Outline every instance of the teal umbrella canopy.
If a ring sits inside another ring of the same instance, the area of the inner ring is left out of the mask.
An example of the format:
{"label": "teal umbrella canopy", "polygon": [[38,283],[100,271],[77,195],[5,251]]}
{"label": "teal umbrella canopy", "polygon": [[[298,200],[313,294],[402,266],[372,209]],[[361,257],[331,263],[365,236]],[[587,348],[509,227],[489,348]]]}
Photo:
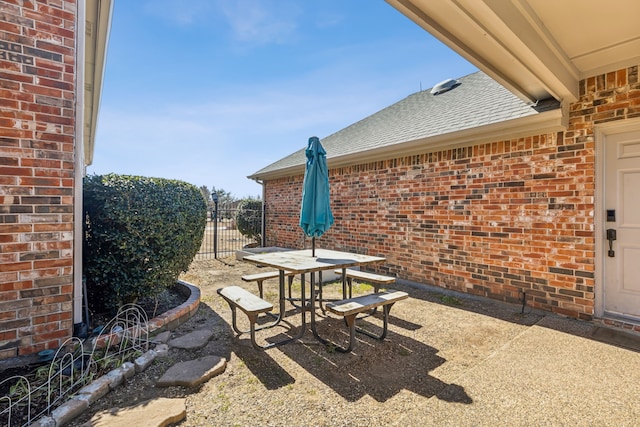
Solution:
{"label": "teal umbrella canopy", "polygon": [[328,230],[334,222],[334,218],[330,206],[330,197],[328,173],[328,169],[326,159],[326,152],[317,137],[310,137],[306,152],[307,159],[303,185],[302,200],[300,216],[300,226],[306,235],[313,238],[320,236]]}

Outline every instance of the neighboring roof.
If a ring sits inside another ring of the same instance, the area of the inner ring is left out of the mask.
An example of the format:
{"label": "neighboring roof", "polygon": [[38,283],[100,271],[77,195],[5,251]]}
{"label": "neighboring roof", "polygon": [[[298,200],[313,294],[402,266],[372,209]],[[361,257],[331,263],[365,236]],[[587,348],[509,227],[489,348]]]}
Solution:
{"label": "neighboring roof", "polygon": [[[532,127],[559,130],[561,117],[560,104],[552,99],[534,105],[523,101],[481,71],[458,79],[459,85],[446,92],[435,95],[431,94],[429,89],[414,94],[376,113],[321,140],[326,152],[329,167],[365,162],[424,152],[432,147],[490,140],[499,137],[515,137],[524,130],[523,125],[529,131]],[[306,141],[301,141],[302,149],[258,171],[249,177],[256,180],[270,179],[304,172]]]}

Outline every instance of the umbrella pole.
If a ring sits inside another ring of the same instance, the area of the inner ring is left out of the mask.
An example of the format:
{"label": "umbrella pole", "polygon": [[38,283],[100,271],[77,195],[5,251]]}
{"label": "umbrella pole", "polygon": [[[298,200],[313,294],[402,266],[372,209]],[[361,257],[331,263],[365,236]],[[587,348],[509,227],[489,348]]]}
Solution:
{"label": "umbrella pole", "polygon": [[312,257],[315,257],[315,236],[313,236],[312,239]]}

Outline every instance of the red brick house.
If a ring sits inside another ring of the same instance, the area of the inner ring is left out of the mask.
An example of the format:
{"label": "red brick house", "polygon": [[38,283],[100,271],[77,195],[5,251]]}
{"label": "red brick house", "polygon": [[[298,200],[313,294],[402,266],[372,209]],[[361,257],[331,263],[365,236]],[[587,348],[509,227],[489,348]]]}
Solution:
{"label": "red brick house", "polygon": [[[640,330],[640,138],[640,28],[637,24],[640,3],[627,1],[612,9],[592,0],[552,2],[534,0],[496,1],[478,0],[450,1],[387,0],[391,5],[478,67],[480,72],[459,78],[448,91],[421,91],[321,140],[327,151],[335,226],[317,241],[320,246],[384,256],[389,260],[381,270],[404,281],[430,284],[462,292],[513,302],[527,301],[530,306],[585,320],[593,319]],[[305,156],[302,149],[249,176],[263,183],[267,246],[301,247],[305,244],[297,223]]]}
{"label": "red brick house", "polygon": [[43,349],[56,348],[66,339],[72,336],[74,325],[82,323],[82,180],[87,165],[91,164],[112,6],[111,0],[3,0],[0,4],[0,360],[31,354]]}

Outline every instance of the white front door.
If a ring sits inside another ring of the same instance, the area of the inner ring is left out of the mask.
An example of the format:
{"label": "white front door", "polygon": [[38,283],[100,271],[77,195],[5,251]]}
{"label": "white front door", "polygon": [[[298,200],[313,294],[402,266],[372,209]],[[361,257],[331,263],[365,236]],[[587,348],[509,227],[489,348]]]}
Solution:
{"label": "white front door", "polygon": [[[605,314],[640,320],[640,131],[608,134],[605,138],[605,209],[602,234],[604,241],[604,306]],[[615,237],[610,246],[608,237]]]}

